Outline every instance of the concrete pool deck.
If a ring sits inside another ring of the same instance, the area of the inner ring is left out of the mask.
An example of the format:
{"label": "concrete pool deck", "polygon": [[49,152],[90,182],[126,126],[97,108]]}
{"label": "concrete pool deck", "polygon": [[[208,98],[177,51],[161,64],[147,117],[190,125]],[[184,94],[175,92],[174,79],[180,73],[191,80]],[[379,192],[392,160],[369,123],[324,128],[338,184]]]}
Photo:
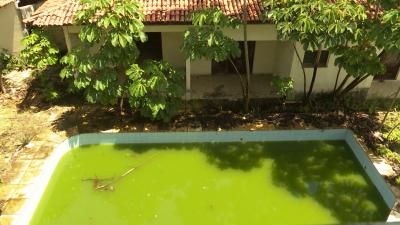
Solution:
{"label": "concrete pool deck", "polygon": [[[26,159],[24,165],[21,165],[20,170],[23,171],[7,188],[2,188],[1,194],[8,194],[12,199],[8,204],[1,217],[0,224],[16,224],[21,225],[28,224],[31,216],[49,180],[56,165],[65,152],[74,147],[87,144],[116,143],[165,143],[188,142],[203,142],[212,140],[217,142],[236,141],[286,141],[290,140],[294,141],[299,140],[345,140],[352,149],[356,156],[363,166],[366,172],[377,187],[384,199],[388,207],[392,208],[395,203],[395,197],[382,177],[378,172],[353,135],[351,131],[343,129],[337,129],[335,130],[296,130],[288,132],[286,131],[245,131],[223,132],[179,132],[157,133],[132,133],[110,134],[83,134],[72,137],[61,143],[55,143],[55,150],[49,155],[42,158],[36,158]],[[388,218],[391,221],[399,221],[393,216]]]}

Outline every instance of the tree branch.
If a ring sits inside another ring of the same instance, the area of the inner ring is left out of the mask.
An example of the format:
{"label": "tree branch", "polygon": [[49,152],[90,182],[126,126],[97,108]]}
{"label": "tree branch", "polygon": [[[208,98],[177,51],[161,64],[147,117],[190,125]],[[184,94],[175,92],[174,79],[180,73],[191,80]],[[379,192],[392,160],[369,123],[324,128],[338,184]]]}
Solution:
{"label": "tree branch", "polygon": [[234,63],[233,60],[229,57],[228,59],[231,64],[236,72],[236,73],[239,77],[240,82],[242,91],[242,95],[244,99],[245,97],[245,86],[244,81],[241,74]]}

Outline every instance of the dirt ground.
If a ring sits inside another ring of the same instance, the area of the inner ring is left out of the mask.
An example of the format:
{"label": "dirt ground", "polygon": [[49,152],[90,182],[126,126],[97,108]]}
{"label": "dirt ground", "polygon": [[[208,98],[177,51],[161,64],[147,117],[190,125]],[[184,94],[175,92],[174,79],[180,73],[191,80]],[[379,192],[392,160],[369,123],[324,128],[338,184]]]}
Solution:
{"label": "dirt ground", "polygon": [[[361,143],[365,146],[370,157],[375,162],[382,162],[390,167],[386,178],[390,181],[400,173],[398,166],[375,155],[371,148],[377,140],[374,133],[379,127],[379,120],[383,114],[370,115],[366,113],[353,112],[349,113],[338,112],[305,114],[301,113],[267,113],[259,112],[247,115],[238,114],[231,111],[209,108],[202,110],[184,111],[169,124],[148,121],[130,113],[121,116],[114,109],[100,106],[86,104],[74,96],[54,104],[45,103],[28,70],[22,72],[13,72],[5,76],[7,93],[0,96],[0,214],[3,214],[0,224],[6,224],[10,222],[7,216],[18,210],[23,203],[24,198],[17,194],[21,184],[28,183],[29,178],[35,175],[35,170],[28,169],[40,166],[43,161],[51,152],[55,144],[59,143],[68,137],[79,133],[94,132],[144,132],[167,131],[200,131],[211,130],[215,131],[234,130],[262,130],[285,129],[305,129],[348,128],[353,130],[358,136]],[[392,188],[399,199],[400,193],[393,184]],[[392,113],[389,117],[397,117],[397,113]]]}

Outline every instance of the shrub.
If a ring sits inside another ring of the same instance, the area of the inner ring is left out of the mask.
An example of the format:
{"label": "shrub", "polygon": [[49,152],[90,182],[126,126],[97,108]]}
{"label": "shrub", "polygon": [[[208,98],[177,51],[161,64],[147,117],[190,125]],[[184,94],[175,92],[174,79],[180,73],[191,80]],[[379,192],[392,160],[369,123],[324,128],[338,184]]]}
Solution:
{"label": "shrub", "polygon": [[58,66],[60,56],[59,51],[55,45],[46,33],[43,30],[35,29],[30,34],[23,38],[22,42],[24,49],[20,52],[19,56],[19,60],[17,59],[14,61],[17,63],[22,62],[25,67],[33,69],[33,75],[37,77],[41,88],[41,92],[43,96],[46,101],[52,101],[56,100],[61,96],[61,92],[55,88],[54,83],[60,78],[57,76],[52,76],[58,72],[58,71],[54,69]]}
{"label": "shrub", "polygon": [[44,31],[40,30],[33,30],[32,33],[23,38],[22,43],[24,47],[19,56],[24,63],[29,67],[35,69],[42,70],[46,69],[50,66],[56,65],[59,60],[59,51],[51,41]]}
{"label": "shrub", "polygon": [[294,81],[289,77],[273,76],[271,83],[272,87],[274,88],[275,94],[277,94],[282,100],[284,102],[288,99],[292,97],[293,97]]}
{"label": "shrub", "polygon": [[127,70],[127,74],[130,79],[129,84],[129,102],[131,106],[138,109],[143,116],[153,119],[162,120],[166,122],[170,120],[176,113],[180,104],[182,95],[184,94],[183,81],[183,74],[175,70],[171,65],[164,61],[146,60],[143,65],[143,69],[140,69],[136,64],[132,65],[130,69]]}

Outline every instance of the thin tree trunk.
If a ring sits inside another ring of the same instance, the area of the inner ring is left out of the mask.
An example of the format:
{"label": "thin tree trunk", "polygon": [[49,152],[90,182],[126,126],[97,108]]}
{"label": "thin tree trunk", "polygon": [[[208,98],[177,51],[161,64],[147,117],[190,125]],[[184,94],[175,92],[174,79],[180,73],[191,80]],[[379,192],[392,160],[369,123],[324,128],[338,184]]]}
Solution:
{"label": "thin tree trunk", "polygon": [[386,122],[387,118],[395,103],[400,93],[400,86],[399,86],[398,90],[397,90],[393,99],[391,103],[389,108],[388,108],[382,121],[380,127],[380,131],[383,127],[385,122]]}
{"label": "thin tree trunk", "polygon": [[[339,69],[336,76],[336,79],[333,91],[333,96],[335,97],[337,85],[338,83],[338,79],[339,79],[342,68],[343,67],[339,67]],[[348,41],[347,42],[346,40],[345,47],[348,47]]]}
{"label": "thin tree trunk", "polygon": [[124,103],[124,93],[121,97],[120,102],[120,106],[119,104],[120,110],[120,114],[121,116],[124,115],[123,105]]}
{"label": "thin tree trunk", "polygon": [[342,90],[347,81],[351,76],[352,75],[347,74],[343,80],[342,81],[338,88],[335,90],[334,96],[338,95],[336,94],[338,93]]}
{"label": "thin tree trunk", "polygon": [[0,73],[0,92],[5,93],[6,93],[5,87],[4,87],[2,75]]}
{"label": "thin tree trunk", "polygon": [[234,63],[231,58],[228,58],[229,61],[233,67],[236,72],[237,76],[238,75],[240,81],[242,92],[242,96],[244,100],[246,96],[246,93],[245,84],[241,74]]}
{"label": "thin tree trunk", "polygon": [[245,55],[246,75],[246,95],[244,99],[244,111],[246,114],[249,110],[249,106],[250,86],[250,74],[249,55],[248,48],[247,29],[247,0],[244,0],[243,24],[244,46]]}
{"label": "thin tree trunk", "polygon": [[333,91],[333,95],[335,95],[338,82],[338,78],[339,79],[342,67],[339,67],[336,77],[335,83]]}
{"label": "thin tree trunk", "polygon": [[346,94],[352,90],[359,84],[365,80],[365,79],[369,77],[369,75],[365,75],[361,77],[359,77],[354,80],[341,91],[342,92],[338,93],[338,97],[341,98]]}
{"label": "thin tree trunk", "polygon": [[303,60],[302,60],[298,51],[295,45],[296,44],[292,42],[292,45],[296,54],[298,60],[301,66],[301,67],[303,74],[303,98],[305,101],[307,93],[306,87],[307,85],[307,81],[305,69],[303,64]]}
{"label": "thin tree trunk", "polygon": [[306,100],[309,100],[313,90],[314,84],[315,82],[318,69],[318,67],[322,51],[322,46],[320,46],[318,50],[316,58],[314,62],[313,73],[312,78],[309,89],[307,95]]}

